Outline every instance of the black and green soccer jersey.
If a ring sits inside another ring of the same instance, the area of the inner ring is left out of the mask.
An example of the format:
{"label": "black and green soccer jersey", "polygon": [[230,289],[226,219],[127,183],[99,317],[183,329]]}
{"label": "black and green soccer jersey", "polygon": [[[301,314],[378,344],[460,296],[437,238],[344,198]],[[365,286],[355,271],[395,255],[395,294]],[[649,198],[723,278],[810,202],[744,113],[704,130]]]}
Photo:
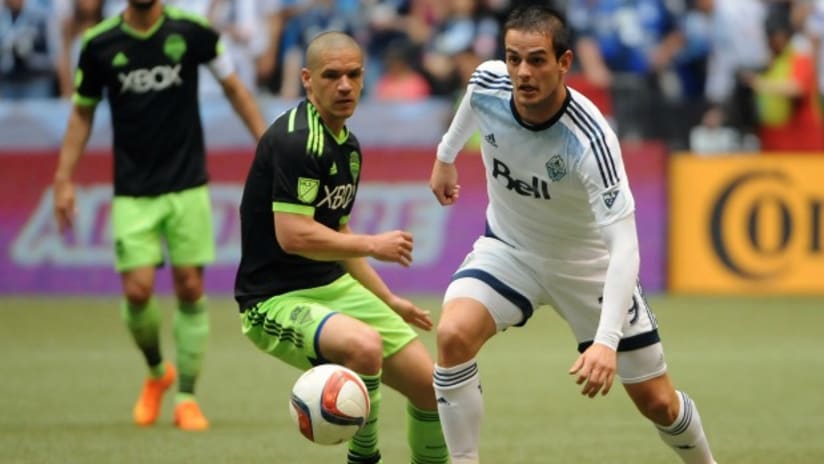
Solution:
{"label": "black and green soccer jersey", "polygon": [[346,128],[340,137],[336,137],[325,127],[314,106],[309,101],[302,101],[299,105],[284,113],[271,125],[258,143],[255,157],[247,177],[240,206],[241,228],[241,260],[235,283],[235,297],[242,311],[255,303],[286,292],[329,284],[344,274],[344,269],[339,262],[317,261],[286,253],[279,245],[275,234],[273,212],[284,212],[308,215],[318,222],[336,231],[348,221],[357,190],[361,167],[361,151],[357,139]]}
{"label": "black and green soccer jersey", "polygon": [[179,191],[205,184],[207,180],[204,144],[198,101],[198,66],[211,61],[221,53],[219,35],[204,18],[166,6],[162,18],[148,32],[139,32],[128,26],[120,15],[104,20],[85,34],[75,79],[75,105],[97,105],[104,95],[109,100],[114,138],[114,190],[116,195],[150,196]]}

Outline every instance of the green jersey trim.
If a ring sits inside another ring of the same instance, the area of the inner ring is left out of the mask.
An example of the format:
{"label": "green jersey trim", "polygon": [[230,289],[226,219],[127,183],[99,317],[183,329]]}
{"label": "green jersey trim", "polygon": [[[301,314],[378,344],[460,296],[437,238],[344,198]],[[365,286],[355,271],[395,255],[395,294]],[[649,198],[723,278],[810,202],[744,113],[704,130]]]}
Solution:
{"label": "green jersey trim", "polygon": [[313,206],[299,205],[289,203],[277,202],[272,202],[272,208],[273,212],[278,212],[298,214],[309,216],[314,216],[315,209]]}
{"label": "green jersey trim", "polygon": [[344,225],[348,223],[350,218],[350,216],[349,215],[345,215],[340,218],[339,223],[340,225]]}
{"label": "green jersey trim", "polygon": [[[82,105],[83,106],[92,106],[97,104],[101,99],[97,97],[87,97],[80,95],[76,90],[73,96],[73,101]],[[74,81],[74,88],[79,89],[82,83],[84,78],[84,74],[82,69],[78,68],[75,72]]]}
{"label": "green jersey trim", "polygon": [[145,40],[153,36],[156,31],[162,26],[165,21],[165,16],[161,16],[147,31],[139,31],[135,29],[128,25],[125,21],[122,23],[121,28],[125,33],[132,36],[137,39],[141,40]]}
{"label": "green jersey trim", "polygon": [[86,31],[83,35],[81,49],[84,49],[90,40],[99,35],[118,26],[121,21],[121,17],[117,15],[104,20]]}
{"label": "green jersey trim", "polygon": [[297,112],[298,107],[296,107],[291,110],[289,114],[288,125],[288,130],[287,128],[288,133],[290,133],[294,131],[295,125],[295,120]]}
{"label": "green jersey trim", "polygon": [[[343,145],[348,139],[350,134],[348,128],[344,126],[340,134],[334,134],[323,122],[315,106],[309,101],[307,101],[307,126],[309,130],[306,148],[307,153],[319,156],[323,155],[324,143],[324,131],[328,133],[338,145]],[[288,132],[294,131],[294,123],[296,108],[290,112],[289,119]]]}
{"label": "green jersey trim", "polygon": [[95,106],[100,102],[101,98],[96,98],[86,97],[79,94],[75,92],[72,99],[74,104],[80,106],[88,107]]}
{"label": "green jersey trim", "polygon": [[342,130],[340,135],[335,135],[327,126],[326,128],[327,132],[331,135],[338,145],[343,145],[347,141],[349,136],[349,132],[348,128],[344,126]]}
{"label": "green jersey trim", "polygon": [[319,157],[323,154],[324,144],[324,127],[317,111],[311,103],[307,103],[307,125],[309,132],[308,136],[307,136],[306,149],[307,154],[314,154]]}

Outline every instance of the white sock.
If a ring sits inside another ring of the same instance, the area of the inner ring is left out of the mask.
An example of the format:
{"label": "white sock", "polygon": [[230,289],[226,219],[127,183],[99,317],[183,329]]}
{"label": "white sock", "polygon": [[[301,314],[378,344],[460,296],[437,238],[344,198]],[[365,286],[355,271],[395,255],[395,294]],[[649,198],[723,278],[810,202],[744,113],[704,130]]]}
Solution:
{"label": "white sock", "polygon": [[684,392],[676,391],[679,401],[679,412],[673,424],[666,427],[656,426],[662,439],[666,443],[677,453],[685,464],[711,464],[715,463],[706,438],[698,411],[693,402]]}
{"label": "white sock", "polygon": [[453,464],[471,464],[479,462],[479,445],[484,408],[477,362],[473,359],[460,365],[446,368],[435,365],[434,376],[434,389],[436,393],[439,414],[444,436]]}

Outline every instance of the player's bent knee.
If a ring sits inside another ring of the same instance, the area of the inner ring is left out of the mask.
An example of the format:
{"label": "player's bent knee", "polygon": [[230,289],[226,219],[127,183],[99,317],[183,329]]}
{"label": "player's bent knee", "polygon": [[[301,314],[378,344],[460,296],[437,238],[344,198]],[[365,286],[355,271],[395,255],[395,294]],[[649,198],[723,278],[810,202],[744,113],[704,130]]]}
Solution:
{"label": "player's bent knee", "polygon": [[203,282],[199,275],[192,273],[188,273],[184,275],[178,276],[175,280],[175,289],[178,299],[187,302],[196,302],[202,297],[203,291]]}
{"label": "player's bent knee", "polygon": [[645,396],[642,403],[638,404],[638,406],[643,415],[655,423],[662,426],[667,426],[673,423],[677,417],[679,404],[676,397],[671,395],[667,392],[653,392]]}
{"label": "player's bent knee", "polygon": [[201,299],[203,294],[203,290],[202,285],[198,283],[197,285],[186,286],[182,288],[178,288],[176,292],[177,298],[182,301],[189,303],[194,303]]}
{"label": "player's bent knee", "polygon": [[124,296],[129,303],[136,306],[142,306],[148,303],[152,296],[152,286],[137,280],[126,280],[123,285],[123,290]]}
{"label": "player's bent knee", "polygon": [[449,366],[465,362],[476,356],[481,344],[473,336],[456,324],[448,322],[439,324],[437,331],[437,346],[439,363],[443,365]]}
{"label": "player's bent knee", "polygon": [[347,367],[359,373],[369,375],[377,374],[381,370],[383,353],[382,340],[377,332],[371,330],[365,331],[352,338],[346,345],[343,364]]}

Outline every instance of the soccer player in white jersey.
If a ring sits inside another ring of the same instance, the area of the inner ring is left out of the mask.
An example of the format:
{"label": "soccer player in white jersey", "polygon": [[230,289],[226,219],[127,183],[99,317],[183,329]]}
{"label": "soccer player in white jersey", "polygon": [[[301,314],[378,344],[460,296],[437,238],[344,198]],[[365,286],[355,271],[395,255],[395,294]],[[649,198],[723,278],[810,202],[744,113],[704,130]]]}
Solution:
{"label": "soccer player in white jersey", "polygon": [[443,310],[437,329],[437,359],[434,382],[442,425],[453,464],[478,463],[483,404],[477,356],[485,341],[506,328],[525,324],[537,306],[550,305],[567,321],[577,340],[580,354],[569,370],[588,398],[609,393],[616,373],[640,412],[655,424],[661,437],[686,464],[714,464],[695,403],[685,394],[675,389],[668,375],[655,319],[638,285],[639,257],[633,198],[629,188],[617,137],[594,105],[581,94],[563,84],[573,58],[564,17],[544,6],[527,6],[511,12],[504,29],[506,62],[491,61],[480,64],[470,80],[468,89],[438,149],[431,179],[431,187],[441,205],[452,205],[459,199],[458,173],[453,163],[461,147],[475,130],[480,129],[489,203],[486,211],[487,229],[454,276],[445,294]]}

